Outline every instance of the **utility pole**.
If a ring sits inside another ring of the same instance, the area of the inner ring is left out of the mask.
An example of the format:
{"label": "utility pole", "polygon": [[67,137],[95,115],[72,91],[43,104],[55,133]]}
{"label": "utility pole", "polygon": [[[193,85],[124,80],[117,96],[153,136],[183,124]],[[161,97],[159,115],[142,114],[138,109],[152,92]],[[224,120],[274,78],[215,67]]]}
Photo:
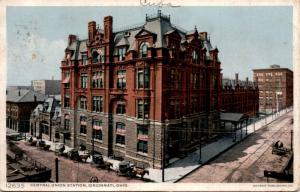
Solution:
{"label": "utility pole", "polygon": [[198,121],[199,133],[200,133],[199,136],[199,164],[202,164],[202,139],[201,141],[202,137],[202,132],[200,124],[200,117]]}
{"label": "utility pole", "polygon": [[95,135],[94,125],[93,124],[94,124],[93,120],[93,116],[90,118],[92,118],[92,157],[94,157],[94,133]]}
{"label": "utility pole", "polygon": [[55,158],[55,165],[56,179],[57,184],[59,181],[58,167],[58,158]]}
{"label": "utility pole", "polygon": [[291,151],[293,151],[293,130],[291,130]]}
{"label": "utility pole", "polygon": [[163,134],[163,138],[161,140],[161,147],[162,153],[161,151],[162,165],[162,182],[166,181],[165,180],[165,163],[164,154],[165,156],[164,152],[165,154],[164,146],[165,134],[165,130],[167,126],[163,129],[162,128]]}

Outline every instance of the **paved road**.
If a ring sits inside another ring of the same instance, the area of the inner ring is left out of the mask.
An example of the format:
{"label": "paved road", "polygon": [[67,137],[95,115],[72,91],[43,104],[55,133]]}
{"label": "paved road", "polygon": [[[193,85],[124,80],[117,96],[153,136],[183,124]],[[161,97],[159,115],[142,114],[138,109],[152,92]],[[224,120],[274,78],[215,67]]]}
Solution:
{"label": "paved road", "polygon": [[[262,175],[264,170],[269,170],[280,171],[289,158],[283,157],[271,153],[271,145],[274,141],[281,140],[284,144],[284,146],[290,148],[290,131],[292,128],[292,124],[290,124],[293,114],[292,112],[289,112],[267,126],[259,130],[223,154],[218,157],[207,165],[205,165],[193,172],[178,182],[200,182],[204,183],[225,182],[266,182],[266,178]],[[275,179],[269,179],[269,182],[281,182]]]}
{"label": "paved road", "polygon": [[28,156],[38,161],[48,167],[52,169],[52,176],[51,180],[55,182],[55,158],[58,157],[59,159],[59,182],[88,182],[92,176],[97,176],[100,182],[121,182],[126,183],[133,182],[138,183],[143,181],[139,179],[130,179],[126,177],[118,176],[112,171],[103,170],[94,168],[88,163],[77,163],[71,160],[67,159],[63,157],[59,157],[54,154],[54,152],[49,152],[41,150],[36,147],[26,145],[23,141],[19,141],[17,144],[20,148],[24,150]]}

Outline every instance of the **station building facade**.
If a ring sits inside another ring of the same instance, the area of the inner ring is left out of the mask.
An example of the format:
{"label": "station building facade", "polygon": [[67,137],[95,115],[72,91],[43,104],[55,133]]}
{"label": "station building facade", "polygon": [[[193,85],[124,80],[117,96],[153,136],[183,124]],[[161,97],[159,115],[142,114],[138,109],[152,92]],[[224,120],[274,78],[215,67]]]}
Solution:
{"label": "station building facade", "polygon": [[61,124],[60,133],[64,138],[65,144],[74,147],[85,145],[88,150],[93,150],[108,156],[118,156],[135,163],[157,168],[162,167],[162,159],[171,159],[181,149],[185,150],[197,145],[200,139],[210,139],[219,133],[219,121],[221,82],[220,74],[221,70],[221,64],[218,58],[218,49],[212,47],[207,32],[199,32],[196,28],[190,31],[186,31],[177,27],[170,22],[170,16],[164,15],[159,11],[156,15],[147,16],[144,25],[117,31],[113,30],[113,16],[105,16],[103,23],[103,29],[98,28],[95,21],[89,22],[87,27],[88,39],[80,39],[74,35],[69,35],[67,47],[61,65],[62,84],[61,89]]}

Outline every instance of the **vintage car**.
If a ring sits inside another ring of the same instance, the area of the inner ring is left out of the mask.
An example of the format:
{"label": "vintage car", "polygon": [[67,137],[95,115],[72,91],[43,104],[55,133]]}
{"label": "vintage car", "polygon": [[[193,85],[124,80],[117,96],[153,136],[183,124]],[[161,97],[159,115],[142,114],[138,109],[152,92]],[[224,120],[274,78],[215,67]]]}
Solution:
{"label": "vintage car", "polygon": [[93,163],[96,164],[97,169],[98,168],[110,170],[110,168],[114,165],[110,162],[106,161],[105,162],[102,155],[100,154],[97,154],[93,155]]}

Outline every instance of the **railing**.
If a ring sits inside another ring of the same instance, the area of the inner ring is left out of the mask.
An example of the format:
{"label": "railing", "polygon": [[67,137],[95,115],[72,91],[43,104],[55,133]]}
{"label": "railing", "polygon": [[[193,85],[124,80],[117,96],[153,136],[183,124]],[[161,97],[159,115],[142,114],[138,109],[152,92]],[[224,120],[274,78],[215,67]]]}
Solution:
{"label": "railing", "polygon": [[146,13],[146,21],[147,21],[157,18],[163,18],[169,21],[170,21],[170,15],[165,15],[160,12],[162,11],[158,11],[158,13],[157,14],[147,15]]}
{"label": "railing", "polygon": [[42,172],[43,171],[50,170],[50,169],[39,162],[25,155],[24,154],[23,160],[27,161],[29,163],[38,169],[34,169],[38,172]]}

